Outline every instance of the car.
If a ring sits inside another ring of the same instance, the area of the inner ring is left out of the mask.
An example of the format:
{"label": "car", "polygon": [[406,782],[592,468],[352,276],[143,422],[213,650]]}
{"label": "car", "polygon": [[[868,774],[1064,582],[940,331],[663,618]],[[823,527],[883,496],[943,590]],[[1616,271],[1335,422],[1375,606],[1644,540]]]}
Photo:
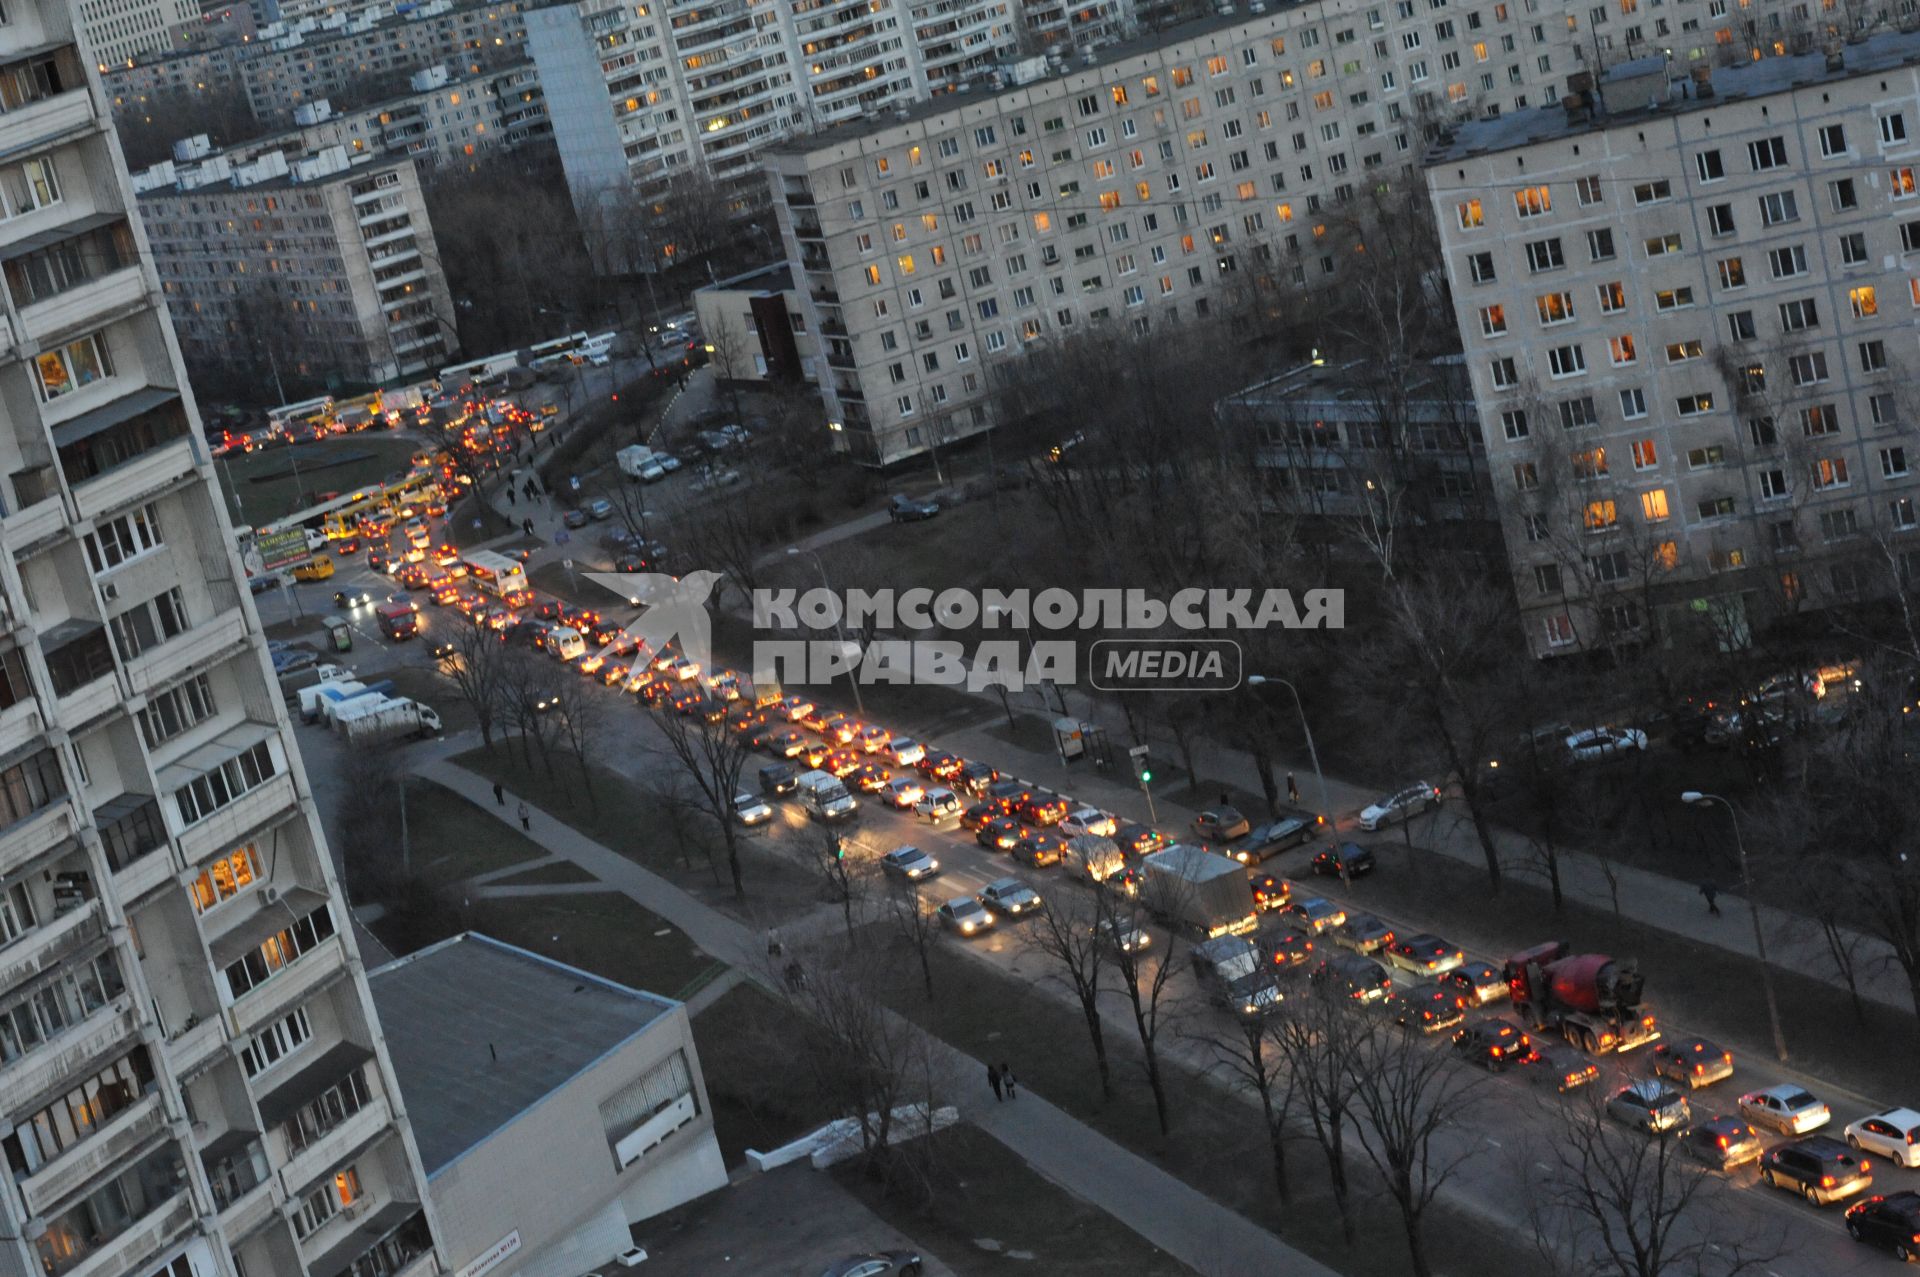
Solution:
{"label": "car", "polygon": [[810,742],[800,732],[789,729],[772,733],[768,739],[767,748],[778,756],[789,758],[796,758],[809,748]]}
{"label": "car", "polygon": [[963,804],[961,799],[949,789],[935,788],[928,791],[914,807],[915,814],[937,825],[958,819],[962,812]]}
{"label": "car", "polygon": [[922,1260],[917,1253],[901,1250],[887,1250],[857,1254],[838,1261],[821,1272],[820,1277],[918,1277],[922,1270]]}
{"label": "car", "polygon": [[996,805],[988,803],[977,803],[966,807],[960,814],[959,821],[961,828],[978,832],[990,821],[999,817],[1001,813]]}
{"label": "car", "polygon": [[1812,1136],[1777,1145],[1763,1153],[1759,1166],[1759,1179],[1766,1185],[1802,1195],[1811,1205],[1823,1205],[1863,1192],[1873,1183],[1870,1162],[1837,1140],[1822,1136]]}
{"label": "car", "polygon": [[626,661],[614,660],[605,663],[600,671],[599,677],[604,686],[617,687],[626,682],[631,672],[631,667]]}
{"label": "car", "polygon": [[1289,969],[1304,965],[1314,957],[1315,944],[1307,932],[1296,930],[1281,930],[1263,936],[1261,942],[1277,968]]}
{"label": "car", "polygon": [[773,816],[773,809],[763,798],[750,792],[743,792],[735,795],[733,802],[735,816],[740,824],[751,827],[770,821]]}
{"label": "car", "polygon": [[1418,814],[1437,808],[1441,802],[1441,792],[1439,788],[1423,781],[1389,795],[1362,809],[1357,818],[1358,828],[1373,833],[1390,823],[1407,820]]}
{"label": "car", "polygon": [[901,810],[911,810],[924,796],[924,788],[919,781],[908,778],[897,778],[887,782],[881,792],[888,803],[895,808]]}
{"label": "car", "polygon": [[1762,1145],[1753,1127],[1738,1117],[1716,1115],[1694,1123],[1682,1137],[1683,1148],[1695,1159],[1715,1169],[1729,1171],[1751,1162],[1758,1161],[1762,1154]]}
{"label": "car", "polygon": [[807,740],[793,757],[803,760],[808,769],[820,769],[826,763],[832,751],[826,744]]}
{"label": "car", "polygon": [[934,856],[916,846],[905,845],[887,853],[881,859],[881,867],[885,873],[911,881],[916,881],[937,875],[940,869],[940,863]]}
{"label": "car", "polygon": [[1288,903],[1279,910],[1282,920],[1295,929],[1314,935],[1325,933],[1344,924],[1347,916],[1343,908],[1323,898],[1312,897]]}
{"label": "car", "polygon": [[798,771],[791,764],[778,763],[761,767],[758,772],[759,783],[763,793],[777,797],[783,796],[795,792],[797,788]]}
{"label": "car", "polygon": [[1316,985],[1356,1001],[1373,1002],[1385,999],[1392,990],[1392,979],[1389,973],[1372,959],[1355,954],[1330,954],[1322,959],[1309,974],[1309,979]]}
{"label": "car", "polygon": [[643,464],[639,471],[637,476],[641,481],[651,483],[665,478],[669,472],[663,463],[663,459],[656,457]]}
{"label": "car", "polygon": [[279,650],[272,652],[272,662],[276,675],[293,673],[319,664],[319,654],[311,649],[301,648]]}
{"label": "car", "polygon": [[993,927],[996,918],[974,896],[963,896],[948,901],[937,908],[936,913],[942,926],[968,936],[976,936],[984,933]]}
{"label": "car", "polygon": [[690,486],[690,491],[697,493],[704,493],[721,489],[739,483],[743,476],[736,469],[708,467]]}
{"label": "car", "polygon": [[976,838],[980,845],[997,850],[1011,850],[1023,834],[1024,830],[1019,821],[1010,816],[996,815],[980,827],[976,833]]}
{"label": "car", "polygon": [[1651,1069],[1654,1075],[1697,1089],[1732,1076],[1734,1070],[1731,1053],[1710,1040],[1698,1037],[1672,1038],[1656,1044],[1651,1054]]}
{"label": "car", "polygon": [[431,659],[437,662],[444,662],[453,659],[458,653],[458,648],[455,642],[443,639],[429,643],[427,649]]}
{"label": "car", "polygon": [[1565,738],[1564,743],[1568,755],[1574,762],[1593,762],[1645,750],[1648,742],[1647,734],[1639,729],[1601,726],[1574,733]]}
{"label": "car", "polygon": [[886,749],[891,755],[896,766],[903,767],[914,766],[926,756],[927,750],[917,741],[908,737],[894,737],[887,742]]}
{"label": "car", "polygon": [[404,592],[398,592],[387,595],[384,601],[387,605],[404,606],[415,612],[420,612],[420,604],[411,597],[410,593]]}
{"label": "car", "polygon": [[1123,953],[1134,953],[1152,946],[1151,935],[1132,918],[1124,916],[1100,918],[1095,924],[1095,931],[1098,938]]}
{"label": "car", "polygon": [[1491,1019],[1468,1025],[1456,1031],[1452,1039],[1455,1050],[1460,1056],[1493,1072],[1499,1072],[1513,1066],[1532,1053],[1532,1043],[1528,1034],[1521,1026],[1503,1019]]}
{"label": "car", "polygon": [[566,511],[563,516],[563,525],[569,529],[578,529],[586,527],[591,519],[586,510],[579,508],[573,508]]}
{"label": "car", "polygon": [[1565,1094],[1596,1081],[1599,1067],[1588,1057],[1568,1046],[1536,1042],[1531,1053],[1518,1062],[1524,1069],[1524,1075],[1535,1085],[1553,1087],[1558,1093]]}
{"label": "car", "polygon": [[885,728],[874,725],[861,729],[857,734],[857,745],[865,753],[876,753],[883,749],[891,738],[890,734]]}
{"label": "car", "polygon": [[605,498],[592,500],[586,508],[589,519],[593,521],[606,521],[611,519],[615,512],[613,504]]}
{"label": "car", "polygon": [[1656,1079],[1641,1079],[1624,1085],[1607,1099],[1606,1110],[1609,1117],[1653,1135],[1685,1127],[1690,1120],[1690,1108],[1686,1098],[1663,1081]]}
{"label": "car", "polygon": [[1110,837],[1118,822],[1111,812],[1089,805],[1082,805],[1071,809],[1067,815],[1060,823],[1060,832],[1069,838],[1087,835]]}
{"label": "car", "polygon": [[251,595],[258,596],[281,585],[281,578],[276,574],[258,574],[249,578],[248,587]]}
{"label": "car", "polygon": [[825,751],[824,760],[815,764],[838,778],[846,779],[866,764],[864,758],[859,752],[849,749],[828,749],[823,745],[818,747]]}
{"label": "car", "polygon": [[891,499],[889,505],[889,518],[894,522],[920,521],[933,518],[940,510],[939,503],[919,500],[903,494],[895,494]]}
{"label": "car", "polygon": [[1795,1084],[1781,1084],[1769,1088],[1744,1094],[1738,1099],[1739,1112],[1750,1121],[1787,1135],[1800,1135],[1826,1125],[1832,1114],[1826,1104]]}
{"label": "car", "polygon": [[371,605],[375,597],[371,591],[359,588],[337,591],[333,595],[334,605],[339,608],[350,609]]}
{"label": "car", "polygon": [[998,781],[1000,773],[988,764],[977,762],[965,762],[953,778],[956,788],[974,797],[984,797],[991,786]]}
{"label": "car", "polygon": [[1912,1262],[1920,1252],[1920,1193],[1909,1190],[1883,1195],[1874,1195],[1849,1207],[1845,1216],[1845,1226],[1849,1236],[1858,1242],[1886,1249],[1901,1263]]}
{"label": "car", "polygon": [[1313,826],[1305,819],[1289,817],[1255,826],[1229,852],[1235,859],[1248,864],[1259,863],[1270,857],[1309,841],[1313,834]]}
{"label": "car", "polygon": [[1452,986],[1464,994],[1470,1005],[1483,1005],[1511,997],[1511,991],[1500,968],[1479,960],[1469,960],[1437,976],[1439,982]]}
{"label": "car", "polygon": [[940,750],[926,750],[920,759],[911,764],[929,778],[947,781],[954,779],[965,764],[965,760],[956,755]]}
{"label": "car", "polygon": [[1025,831],[1011,849],[1012,856],[1037,868],[1060,864],[1065,848],[1065,840],[1051,831],[1030,829]]}
{"label": "car", "polygon": [[846,778],[856,787],[865,792],[876,793],[887,788],[892,779],[892,773],[886,768],[875,763],[861,763]]}
{"label": "car", "polygon": [[1157,829],[1123,821],[1117,825],[1111,837],[1124,853],[1137,857],[1143,857],[1163,849],[1169,845],[1169,840]]}
{"label": "car", "polygon": [[1343,842],[1322,849],[1314,855],[1310,867],[1315,874],[1350,879],[1363,876],[1371,872],[1375,865],[1375,857],[1371,849],[1352,842]]}
{"label": "car", "polygon": [[1065,799],[1045,791],[1035,791],[1025,795],[1014,803],[1014,814],[1027,823],[1040,827],[1049,827],[1057,825],[1064,819],[1070,807]]}
{"label": "car", "polygon": [[1292,888],[1290,880],[1278,875],[1262,873],[1250,876],[1250,884],[1257,912],[1269,912],[1283,908],[1290,901]]}
{"label": "car", "polygon": [[377,572],[385,572],[389,565],[389,556],[385,551],[377,549],[369,549],[366,558],[367,565],[370,570]]}
{"label": "car", "polygon": [[814,703],[801,696],[791,694],[772,707],[775,711],[791,721],[798,721],[814,711],[815,707]]}
{"label": "car", "polygon": [[1249,833],[1251,826],[1247,818],[1234,808],[1224,806],[1201,811],[1192,822],[1196,834],[1208,841],[1223,843],[1232,841]]}
{"label": "car", "polygon": [[980,903],[998,915],[1015,916],[1036,912],[1042,907],[1042,899],[1036,891],[1018,878],[1008,877],[989,883],[979,894]]}
{"label": "car", "polygon": [[1843,1134],[1852,1148],[1870,1150],[1906,1168],[1920,1168],[1920,1111],[1908,1108],[1894,1108],[1857,1120],[1846,1127]]}
{"label": "car", "polygon": [[1464,953],[1444,939],[1428,933],[1417,934],[1396,939],[1385,946],[1385,957],[1390,964],[1413,973],[1435,976],[1456,968],[1464,962]]}
{"label": "car", "polygon": [[1374,953],[1393,941],[1394,935],[1393,929],[1372,914],[1361,913],[1349,915],[1347,922],[1332,931],[1332,944],[1363,954]]}
{"label": "car", "polygon": [[1433,1033],[1452,1028],[1465,1020],[1459,997],[1455,992],[1432,983],[1423,983],[1390,993],[1386,999],[1388,1013],[1396,1024],[1425,1033]]}

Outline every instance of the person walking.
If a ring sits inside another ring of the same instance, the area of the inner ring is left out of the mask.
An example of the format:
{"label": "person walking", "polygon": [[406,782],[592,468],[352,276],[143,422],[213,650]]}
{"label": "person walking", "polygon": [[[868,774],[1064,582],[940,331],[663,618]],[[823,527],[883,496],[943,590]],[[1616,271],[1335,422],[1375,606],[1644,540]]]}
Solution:
{"label": "person walking", "polygon": [[530,537],[534,535],[534,525],[531,517],[523,518],[522,525],[524,534]]}
{"label": "person walking", "polygon": [[989,1084],[995,1095],[997,1102],[1003,1099],[1003,1078],[1001,1069],[997,1066],[990,1063],[987,1068],[987,1076]]}
{"label": "person walking", "polygon": [[492,784],[492,792],[498,806],[505,806],[505,799],[503,787],[498,781]]}
{"label": "person walking", "polygon": [[1221,808],[1229,808],[1232,806],[1230,794],[1224,790],[1220,793],[1220,800],[1219,804]]}
{"label": "person walking", "polygon": [[516,492],[510,484],[506,489],[506,494],[510,507],[517,504]]}
{"label": "person walking", "polygon": [[801,965],[796,959],[788,963],[785,969],[785,978],[787,986],[791,992],[797,993],[804,987],[805,977]]}
{"label": "person walking", "polygon": [[1290,770],[1286,777],[1288,798],[1291,805],[1297,806],[1300,801],[1300,793],[1295,776]]}
{"label": "person walking", "polygon": [[1720,916],[1721,912],[1717,906],[1717,899],[1718,889],[1711,881],[1700,884],[1699,893],[1705,898],[1710,916]]}
{"label": "person walking", "polygon": [[530,831],[531,827],[530,811],[525,801],[520,801],[517,806],[517,815],[524,831]]}
{"label": "person walking", "polygon": [[1001,1081],[1008,1099],[1017,1099],[1016,1079],[1010,1064],[1003,1063],[1000,1067]]}
{"label": "person walking", "polygon": [[770,928],[767,933],[767,953],[770,958],[778,958],[782,952],[782,947],[775,928]]}

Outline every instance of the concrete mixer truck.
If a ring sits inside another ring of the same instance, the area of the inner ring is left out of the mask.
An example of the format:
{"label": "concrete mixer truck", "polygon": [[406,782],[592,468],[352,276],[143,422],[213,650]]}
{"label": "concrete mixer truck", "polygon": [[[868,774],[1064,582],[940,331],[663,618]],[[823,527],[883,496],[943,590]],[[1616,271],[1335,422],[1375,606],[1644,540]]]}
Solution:
{"label": "concrete mixer truck", "polygon": [[1553,941],[1510,955],[1504,970],[1514,1006],[1530,1025],[1560,1034],[1571,1044],[1594,1054],[1629,1051],[1655,1041],[1661,1036],[1655,1016],[1640,1002],[1644,981],[1635,963],[1601,954],[1572,954],[1566,941]]}

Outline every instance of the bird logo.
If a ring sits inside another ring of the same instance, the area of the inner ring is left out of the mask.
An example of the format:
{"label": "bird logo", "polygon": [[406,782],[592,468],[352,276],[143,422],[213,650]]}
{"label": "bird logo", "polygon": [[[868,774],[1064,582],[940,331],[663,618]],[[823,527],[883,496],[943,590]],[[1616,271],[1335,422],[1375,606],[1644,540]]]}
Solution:
{"label": "bird logo", "polygon": [[719,572],[699,570],[677,577],[662,573],[587,573],[588,578],[631,599],[638,599],[645,610],[623,629],[625,635],[636,640],[640,648],[658,654],[670,643],[676,643],[682,656],[706,669],[711,666],[711,624],[707,607],[710,596],[722,578]]}

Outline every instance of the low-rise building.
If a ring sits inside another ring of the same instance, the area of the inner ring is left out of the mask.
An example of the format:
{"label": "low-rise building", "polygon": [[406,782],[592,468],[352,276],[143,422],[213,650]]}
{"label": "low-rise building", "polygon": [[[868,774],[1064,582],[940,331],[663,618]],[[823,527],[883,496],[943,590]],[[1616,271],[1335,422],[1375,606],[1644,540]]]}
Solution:
{"label": "low-rise building", "polygon": [[694,293],[695,309],[716,376],[732,381],[817,381],[817,344],[802,312],[790,266],[780,262],[702,287]]}
{"label": "low-rise building", "polygon": [[678,1002],[631,989],[481,935],[468,932],[371,972],[369,982],[428,1179],[428,1189],[454,1272],[492,1277],[575,1277],[632,1246],[630,1226],[727,1184],[686,1008]]}

